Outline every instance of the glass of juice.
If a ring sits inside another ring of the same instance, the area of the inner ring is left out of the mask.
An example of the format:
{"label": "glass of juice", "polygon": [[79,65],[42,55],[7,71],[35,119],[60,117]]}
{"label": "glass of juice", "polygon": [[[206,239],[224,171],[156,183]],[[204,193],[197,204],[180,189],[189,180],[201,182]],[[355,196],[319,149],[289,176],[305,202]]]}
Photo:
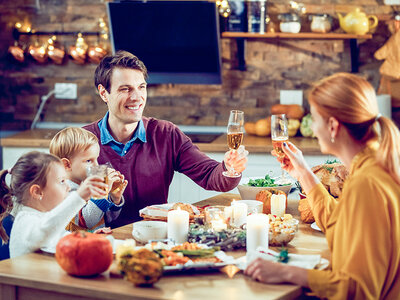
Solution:
{"label": "glass of juice", "polygon": [[[104,178],[104,184],[105,182],[108,186],[108,166],[104,164],[98,165],[93,164],[89,164],[88,166],[87,164],[86,170],[87,176],[91,176],[95,175]],[[108,194],[107,196],[101,197],[92,197],[92,199],[101,199],[108,198]],[[105,188],[105,192],[108,193],[108,188]]]}

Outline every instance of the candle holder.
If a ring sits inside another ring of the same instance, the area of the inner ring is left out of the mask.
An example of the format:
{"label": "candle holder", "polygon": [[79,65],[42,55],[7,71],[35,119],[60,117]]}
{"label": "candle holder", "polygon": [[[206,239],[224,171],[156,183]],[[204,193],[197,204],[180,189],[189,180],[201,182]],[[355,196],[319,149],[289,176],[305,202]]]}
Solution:
{"label": "candle holder", "polygon": [[219,205],[215,206],[210,206],[205,208],[204,213],[204,218],[206,227],[214,231],[220,231],[225,230],[228,228],[230,215],[226,213],[226,209],[229,207],[227,207]]}

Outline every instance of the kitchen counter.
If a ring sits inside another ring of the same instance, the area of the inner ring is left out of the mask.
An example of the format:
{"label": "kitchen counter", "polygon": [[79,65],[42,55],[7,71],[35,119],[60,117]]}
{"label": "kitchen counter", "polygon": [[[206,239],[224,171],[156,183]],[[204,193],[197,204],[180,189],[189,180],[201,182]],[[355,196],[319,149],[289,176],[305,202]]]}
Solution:
{"label": "kitchen counter", "polygon": [[[28,147],[39,148],[48,148],[50,142],[53,137],[60,129],[34,129],[32,130],[27,130],[1,139],[0,143],[1,147],[19,147],[24,148]],[[270,153],[272,149],[271,139],[268,137],[260,137],[248,135],[245,135],[244,140],[244,144],[250,153]],[[300,137],[294,137],[289,140],[291,141],[302,150],[303,154],[308,155],[321,155],[319,145],[317,139]],[[210,143],[195,143],[202,152],[219,152],[223,153],[228,150],[226,134],[223,134]]]}

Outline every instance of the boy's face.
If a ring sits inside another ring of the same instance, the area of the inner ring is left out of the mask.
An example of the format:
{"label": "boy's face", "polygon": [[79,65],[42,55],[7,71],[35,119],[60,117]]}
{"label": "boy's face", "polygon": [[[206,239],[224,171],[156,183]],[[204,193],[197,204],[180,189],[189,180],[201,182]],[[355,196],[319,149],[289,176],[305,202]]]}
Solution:
{"label": "boy's face", "polygon": [[97,159],[100,152],[100,148],[98,144],[94,144],[84,151],[79,153],[76,153],[70,160],[71,165],[71,169],[68,175],[70,180],[78,184],[80,184],[86,177],[86,168],[88,164],[97,164]]}

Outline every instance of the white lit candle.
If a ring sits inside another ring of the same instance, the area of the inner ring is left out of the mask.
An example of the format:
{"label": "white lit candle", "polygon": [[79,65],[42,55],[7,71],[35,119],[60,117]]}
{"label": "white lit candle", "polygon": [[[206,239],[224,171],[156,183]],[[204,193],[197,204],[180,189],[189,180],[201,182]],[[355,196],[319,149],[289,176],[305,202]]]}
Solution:
{"label": "white lit candle", "polygon": [[217,216],[214,220],[211,220],[211,228],[215,231],[220,231],[225,230],[227,229],[227,225],[223,219],[221,217]]}
{"label": "white lit candle", "polygon": [[285,213],[286,205],[286,195],[272,195],[271,198],[271,214],[279,217],[283,217]]}
{"label": "white lit candle", "polygon": [[225,221],[226,219],[229,223],[231,221],[232,217],[233,210],[232,206],[228,206],[224,208],[224,215]]}
{"label": "white lit candle", "polygon": [[234,200],[231,204],[232,208],[232,225],[236,227],[240,227],[242,225],[246,223],[247,211],[247,204],[243,203],[238,203],[235,201]]}
{"label": "white lit candle", "polygon": [[248,253],[254,252],[258,248],[256,247],[261,247],[268,248],[268,243],[269,223],[269,219],[268,215],[264,214],[252,214],[247,217],[246,243],[246,249]]}
{"label": "white lit candle", "polygon": [[189,213],[186,211],[178,209],[179,210],[173,210],[168,212],[168,238],[173,240],[177,244],[181,244],[187,241],[189,226]]}

